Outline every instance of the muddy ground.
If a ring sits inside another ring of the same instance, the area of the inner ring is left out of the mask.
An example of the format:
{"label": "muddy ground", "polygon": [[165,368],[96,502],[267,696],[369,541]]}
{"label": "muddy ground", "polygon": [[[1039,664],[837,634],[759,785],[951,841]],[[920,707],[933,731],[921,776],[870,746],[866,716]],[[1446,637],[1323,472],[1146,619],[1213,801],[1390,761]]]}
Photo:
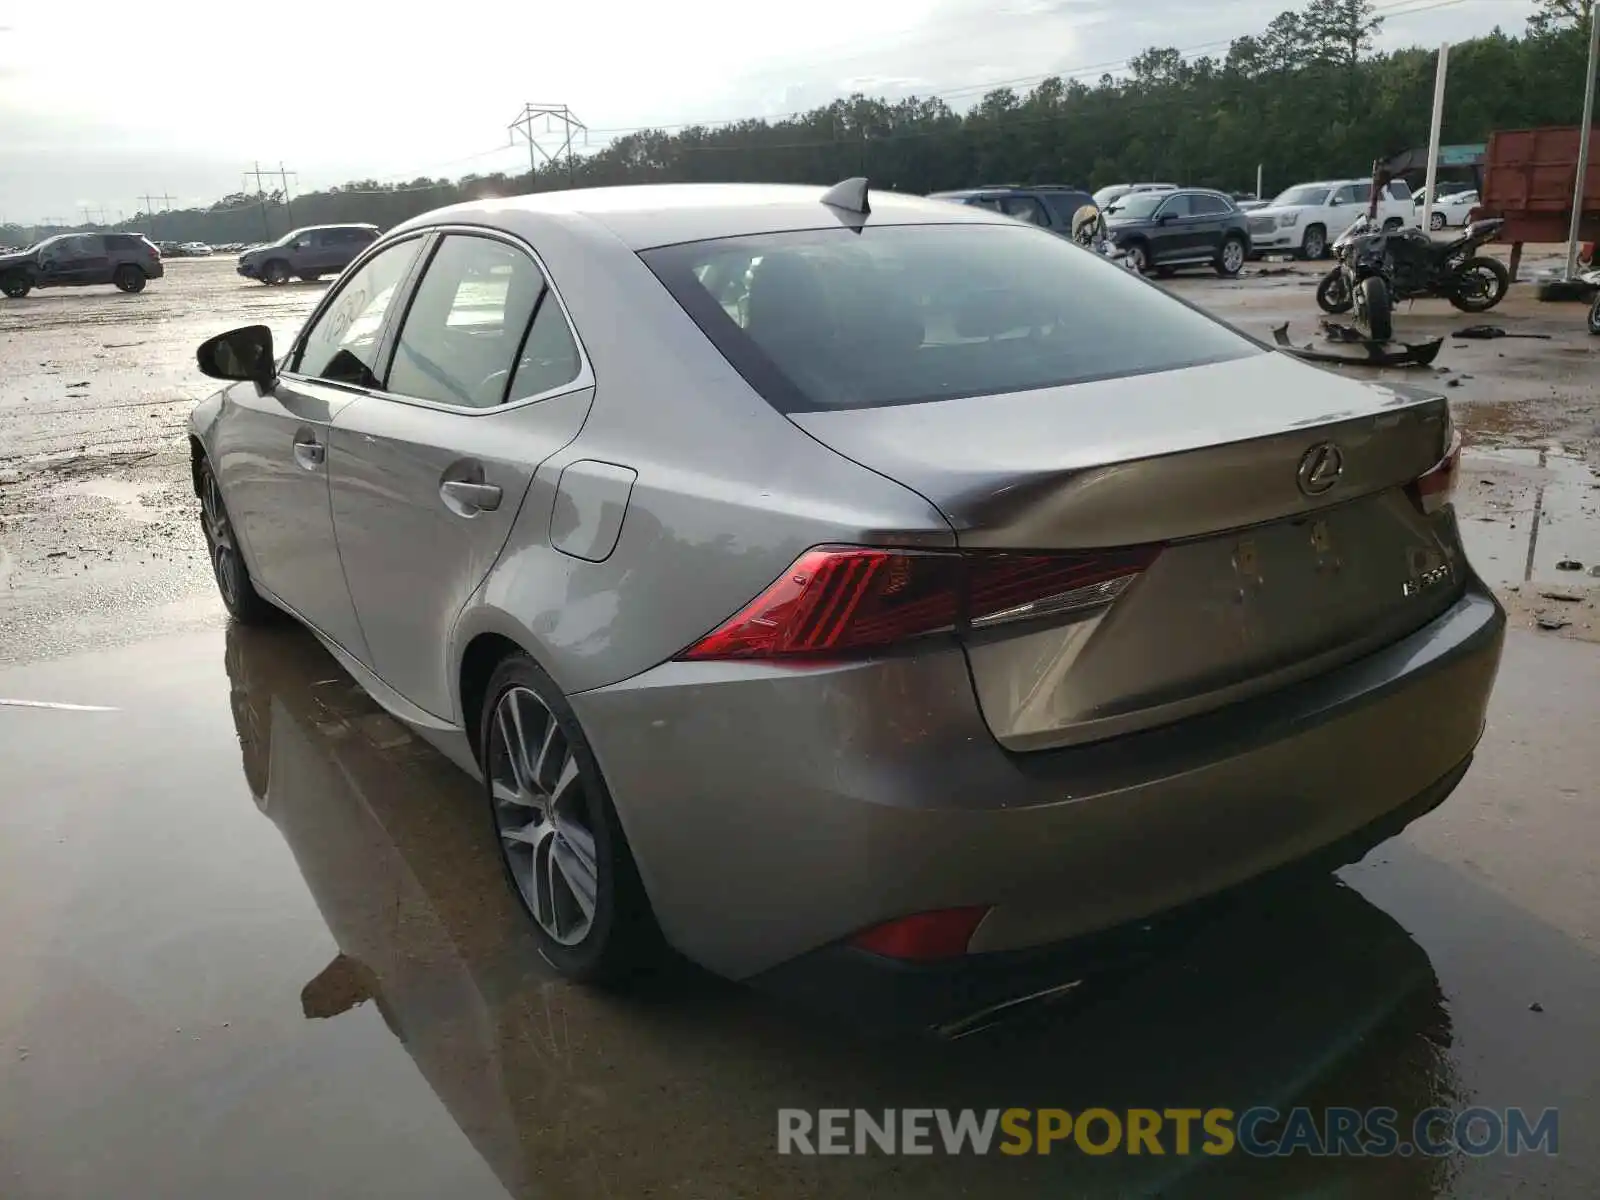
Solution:
{"label": "muddy ground", "polygon": [[[230,258],[171,261],[167,276],[136,296],[99,288],[39,292],[0,307],[0,660],[25,661],[218,620],[190,491],[184,424],[188,411],[210,388],[194,367],[193,350],[207,335],[238,325],[264,322],[279,340],[290,338],[327,286],[296,283],[273,290],[237,277]],[[1600,638],[1594,568],[1600,565],[1600,394],[1594,384],[1600,341],[1586,335],[1579,305],[1537,303],[1532,284],[1521,284],[1489,318],[1467,318],[1440,302],[1417,303],[1397,315],[1399,336],[1418,341],[1488,319],[1510,333],[1540,336],[1487,341],[1448,340],[1433,369],[1380,373],[1444,387],[1469,442],[1459,504],[1473,562],[1498,587],[1519,624],[1552,626],[1562,636]],[[1164,285],[1259,338],[1286,320],[1297,343],[1320,340],[1312,289],[1319,270],[1315,264],[1263,263],[1233,283],[1195,274]],[[1532,253],[1523,275],[1535,274],[1551,257]],[[1557,570],[1562,561],[1583,563],[1582,570]]]}

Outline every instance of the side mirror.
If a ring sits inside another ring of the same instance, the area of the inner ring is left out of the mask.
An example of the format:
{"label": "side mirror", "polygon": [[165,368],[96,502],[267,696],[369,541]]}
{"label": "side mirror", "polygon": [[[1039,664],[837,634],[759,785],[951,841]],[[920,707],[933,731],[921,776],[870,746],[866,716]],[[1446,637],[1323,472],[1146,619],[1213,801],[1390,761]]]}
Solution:
{"label": "side mirror", "polygon": [[262,324],[235,329],[208,339],[197,350],[197,363],[202,373],[210,377],[228,381],[252,381],[262,385],[270,384],[277,376],[270,329]]}

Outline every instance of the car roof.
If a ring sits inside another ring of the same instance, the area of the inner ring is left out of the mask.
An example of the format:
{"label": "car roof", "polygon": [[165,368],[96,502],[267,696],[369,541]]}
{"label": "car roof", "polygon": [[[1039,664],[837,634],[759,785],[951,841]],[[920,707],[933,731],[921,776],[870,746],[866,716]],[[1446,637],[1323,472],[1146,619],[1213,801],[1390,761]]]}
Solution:
{"label": "car roof", "polygon": [[1024,192],[1075,193],[1089,194],[1089,189],[1066,184],[1003,184],[1001,185],[980,185],[975,187],[940,191],[928,194],[929,198],[944,198],[991,195]]}
{"label": "car roof", "polygon": [[[753,184],[661,184],[555,191],[455,205],[421,215],[390,232],[450,223],[478,224],[520,233],[536,243],[540,233],[564,228],[570,234],[597,236],[602,232],[634,250],[685,242],[857,224],[857,216],[821,203],[828,189],[801,185]],[[866,225],[1010,223],[1009,219],[979,207],[952,205],[940,199],[868,190],[869,214],[859,222]]]}

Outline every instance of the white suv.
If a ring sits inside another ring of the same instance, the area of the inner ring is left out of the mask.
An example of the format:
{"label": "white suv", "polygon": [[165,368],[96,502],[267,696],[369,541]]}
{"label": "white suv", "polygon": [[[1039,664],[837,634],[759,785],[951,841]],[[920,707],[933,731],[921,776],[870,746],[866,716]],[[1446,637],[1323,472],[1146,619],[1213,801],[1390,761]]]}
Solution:
{"label": "white suv", "polygon": [[[1302,183],[1282,192],[1271,203],[1248,214],[1254,253],[1292,252],[1309,259],[1324,257],[1330,245],[1359,217],[1366,213],[1371,195],[1370,178]],[[1420,224],[1409,187],[1402,179],[1390,182],[1378,203],[1378,218],[1384,229]]]}

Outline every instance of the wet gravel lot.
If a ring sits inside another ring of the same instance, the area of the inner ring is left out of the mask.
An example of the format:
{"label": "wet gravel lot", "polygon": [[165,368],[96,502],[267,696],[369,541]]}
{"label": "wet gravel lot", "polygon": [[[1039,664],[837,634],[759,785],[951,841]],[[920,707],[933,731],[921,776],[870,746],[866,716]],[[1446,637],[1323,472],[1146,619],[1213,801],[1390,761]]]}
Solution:
{"label": "wet gravel lot", "polygon": [[[1408,340],[1484,322],[1546,338],[1446,343],[1435,371],[1403,377],[1446,387],[1470,448],[1459,500],[1472,559],[1501,592],[1514,618],[1488,730],[1472,773],[1444,806],[1342,873],[1245,895],[1190,942],[1133,976],[959,1042],[904,1044],[861,1035],[844,1015],[806,1013],[682,968],[624,995],[571,988],[542,971],[502,877],[473,785],[373,706],[304,633],[230,629],[215,598],[193,513],[182,421],[208,385],[192,368],[194,345],[214,331],[260,321],[286,340],[324,289],[250,285],[218,259],[177,262],[141,296],[99,289],[42,293],[0,306],[0,699],[76,707],[0,707],[0,1198],[72,1197],[993,1196],[1593,1196],[1600,1188],[1600,770],[1600,630],[1594,600],[1600,549],[1600,392],[1582,310],[1517,293],[1485,319],[1422,303],[1396,317]],[[1364,1159],[1151,1157],[795,1158],[775,1154],[777,1108],[1294,1105],[1560,1107],[1560,1155]],[[1290,319],[1297,343],[1318,338],[1309,270],[1229,282],[1183,277],[1167,286],[1253,334]]]}

